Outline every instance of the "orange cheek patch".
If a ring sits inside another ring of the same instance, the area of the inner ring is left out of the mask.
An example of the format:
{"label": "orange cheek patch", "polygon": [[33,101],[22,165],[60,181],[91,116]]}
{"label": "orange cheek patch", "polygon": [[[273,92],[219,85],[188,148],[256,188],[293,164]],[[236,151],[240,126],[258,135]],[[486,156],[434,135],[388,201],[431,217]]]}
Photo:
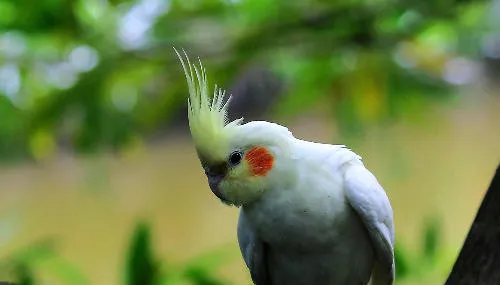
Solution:
{"label": "orange cheek patch", "polygon": [[255,176],[264,176],[273,168],[274,158],[270,152],[266,148],[262,147],[256,147],[251,149],[246,153],[245,158],[249,165],[251,174]]}

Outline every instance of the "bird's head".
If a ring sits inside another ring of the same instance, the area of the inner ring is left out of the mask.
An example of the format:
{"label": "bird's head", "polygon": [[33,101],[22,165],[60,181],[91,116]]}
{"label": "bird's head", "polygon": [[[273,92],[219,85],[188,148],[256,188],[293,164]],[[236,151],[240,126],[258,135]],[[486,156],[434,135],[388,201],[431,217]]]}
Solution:
{"label": "bird's head", "polygon": [[210,98],[205,70],[200,62],[198,67],[192,64],[185,52],[186,63],[180,54],[176,51],[183,67],[189,88],[188,111],[188,118],[191,135],[199,158],[206,175],[211,191],[225,204],[238,206],[250,204],[260,198],[270,187],[279,185],[286,181],[285,172],[290,166],[286,159],[290,140],[293,136],[286,128],[277,124],[261,121],[254,121],[242,125],[243,118],[228,122],[227,117],[227,109],[231,96],[225,102],[224,98],[225,92],[215,87],[213,98]]}

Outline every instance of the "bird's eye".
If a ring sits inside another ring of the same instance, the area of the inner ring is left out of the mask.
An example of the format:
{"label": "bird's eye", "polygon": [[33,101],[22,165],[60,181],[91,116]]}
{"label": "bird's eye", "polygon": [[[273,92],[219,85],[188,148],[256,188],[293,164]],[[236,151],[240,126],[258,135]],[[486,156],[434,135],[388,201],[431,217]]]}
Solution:
{"label": "bird's eye", "polygon": [[241,162],[242,158],[243,157],[241,152],[237,151],[231,153],[229,157],[229,163],[231,166],[235,166],[239,164]]}

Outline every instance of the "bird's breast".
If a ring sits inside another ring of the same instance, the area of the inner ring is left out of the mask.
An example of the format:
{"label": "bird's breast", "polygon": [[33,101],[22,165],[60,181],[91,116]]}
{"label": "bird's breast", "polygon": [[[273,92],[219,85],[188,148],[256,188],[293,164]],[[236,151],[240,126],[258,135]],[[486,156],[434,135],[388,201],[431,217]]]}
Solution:
{"label": "bird's breast", "polygon": [[330,184],[328,189],[322,189],[321,187],[311,188],[306,187],[294,189],[281,189],[268,193],[265,198],[254,205],[249,209],[245,209],[250,222],[257,233],[264,241],[277,246],[291,246],[299,249],[310,250],[313,246],[319,249],[323,246],[331,247],[333,242],[340,239],[347,238],[352,234],[352,227],[357,228],[361,227],[359,220],[351,208],[347,203],[340,185],[334,185]]}
{"label": "bird's breast", "polygon": [[335,284],[367,284],[373,265],[374,252],[368,235],[361,221],[346,201],[341,191],[322,192],[317,189],[303,189],[310,191],[306,196],[294,195],[273,194],[266,198],[273,198],[272,202],[264,200],[254,208],[244,210],[251,225],[260,239],[269,245],[268,260],[273,284],[301,285],[306,284],[326,285]]}

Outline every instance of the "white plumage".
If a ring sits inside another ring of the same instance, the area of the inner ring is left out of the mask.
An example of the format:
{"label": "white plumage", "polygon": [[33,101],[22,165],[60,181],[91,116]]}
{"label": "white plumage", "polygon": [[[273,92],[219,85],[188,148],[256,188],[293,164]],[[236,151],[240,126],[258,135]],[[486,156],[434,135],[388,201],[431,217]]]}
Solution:
{"label": "white plumage", "polygon": [[[392,284],[394,277],[394,263],[393,254],[394,232],[392,211],[388,198],[376,179],[364,166],[359,156],[342,146],[313,143],[292,138],[290,167],[288,175],[296,177],[288,189],[273,189],[250,207],[242,207],[238,227],[238,237],[243,256],[257,285],[274,284],[300,285],[304,284],[329,285],[367,284],[373,271],[375,278],[371,284],[378,285]],[[260,273],[256,264],[265,264],[269,268]],[[255,253],[251,247],[255,247],[260,253]],[[260,260],[251,259],[257,255]],[[262,274],[270,275],[263,279]]]}

